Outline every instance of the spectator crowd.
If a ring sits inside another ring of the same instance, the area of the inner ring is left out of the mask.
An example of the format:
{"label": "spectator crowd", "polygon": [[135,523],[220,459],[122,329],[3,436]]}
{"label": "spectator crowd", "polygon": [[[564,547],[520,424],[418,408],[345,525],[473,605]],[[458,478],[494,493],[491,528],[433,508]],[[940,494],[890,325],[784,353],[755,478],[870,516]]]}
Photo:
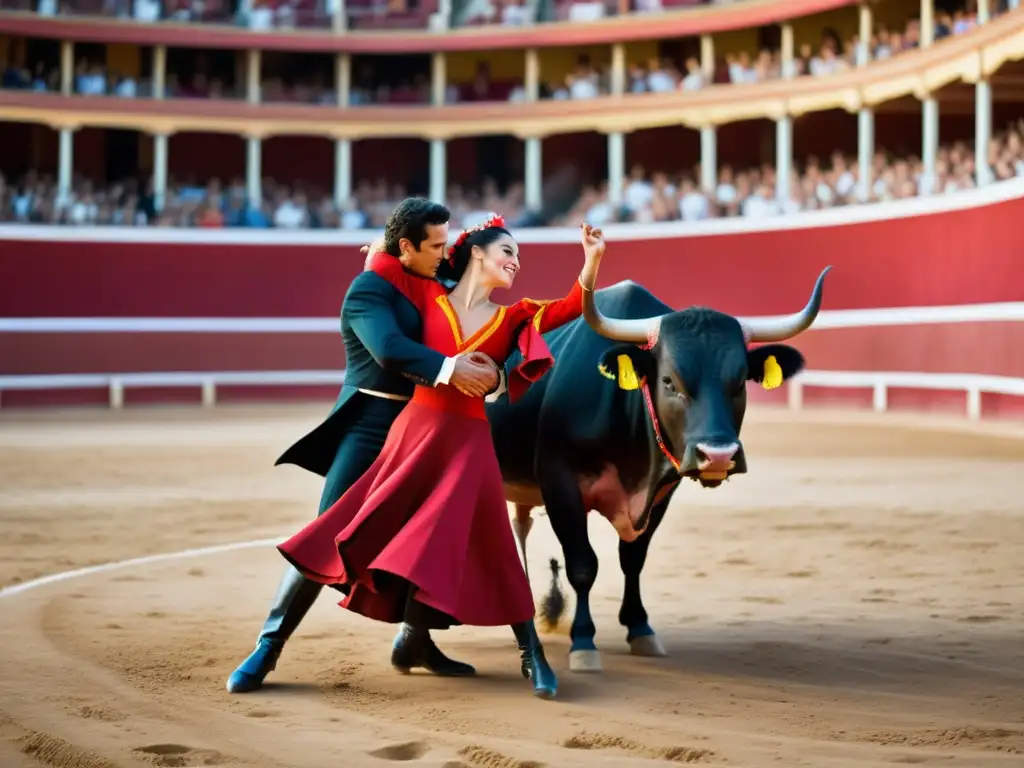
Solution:
{"label": "spectator crowd", "polygon": [[[932,178],[926,175],[920,158],[875,154],[869,194],[861,195],[856,161],[837,152],[824,162],[812,158],[792,172],[787,199],[777,199],[775,168],[720,168],[715,190],[699,189],[699,168],[690,174],[633,168],[625,180],[622,204],[611,202],[608,184],[583,187],[573,208],[548,223],[576,222],[582,217],[596,224],[763,216],[958,191],[974,186],[976,161],[972,149],[960,143],[942,148]],[[340,205],[321,190],[264,179],[260,204],[249,204],[243,180],[181,180],[170,183],[165,200],[157,202],[150,187],[133,179],[105,186],[77,177],[70,192],[59,196],[52,178],[33,172],[19,179],[0,177],[0,220],[77,225],[104,224],[197,227],[356,228],[381,226],[390,208],[407,193],[403,186],[365,180]],[[731,53],[718,62],[713,77],[706,77],[697,58],[658,57],[628,65],[626,89],[633,93],[696,90],[714,84],[761,82],[784,76],[828,76],[870,60],[885,59],[920,45],[920,22],[913,17],[898,29],[879,24],[865,45],[855,36],[845,41],[831,28],[824,29],[819,45],[801,44],[791,72],[783,72],[779,50]],[[37,11],[47,14],[135,15],[136,20],[213,21],[270,14],[258,26],[287,26],[306,13],[333,10],[332,0],[133,0],[40,0]],[[353,105],[430,102],[430,84],[427,72],[377,71],[370,60],[355,58],[349,102]],[[245,85],[234,80],[234,69],[207,52],[189,53],[185,67],[171,67],[166,78],[167,97],[197,99],[242,98]],[[262,100],[330,105],[337,102],[330,69],[287,65],[263,67]],[[446,200],[458,220],[472,221],[491,210],[502,210],[514,222],[525,210],[521,183],[502,191],[490,180],[476,190],[449,188]],[[150,82],[111,70],[103,62],[84,54],[75,65],[73,87],[77,94],[140,98],[150,96]],[[542,99],[591,99],[610,91],[610,68],[583,55],[562,81],[541,84]],[[59,91],[59,74],[54,62],[30,61],[11,55],[12,42],[0,63],[0,88]],[[447,102],[522,100],[527,98],[521,81],[495,82],[485,61],[467,84],[448,84]],[[996,181],[1024,174],[1023,121],[995,137],[984,159]],[[468,23],[523,24],[538,7],[536,0],[473,0],[458,7]],[[640,12],[661,10],[662,0],[635,0],[630,4],[567,1],[558,6],[570,17],[629,9]],[[966,32],[977,23],[974,0],[953,13],[936,9],[935,39]],[[384,3],[396,13],[407,4]],[[6,8],[22,0],[0,0]]]}
{"label": "spectator crowd", "polygon": [[[575,204],[565,214],[548,220],[551,225],[573,225],[583,218],[596,225],[620,222],[694,221],[714,218],[775,216],[842,206],[952,193],[974,187],[977,159],[969,146],[961,142],[940,148],[933,177],[927,177],[919,157],[892,157],[881,151],[874,156],[870,194],[863,201],[858,193],[858,168],[855,159],[836,152],[826,163],[812,157],[791,175],[789,199],[776,198],[776,173],[772,166],[737,170],[725,165],[719,168],[717,187],[708,194],[698,187],[699,172],[677,174],[634,167],[624,181],[622,205],[612,204],[607,183],[583,188]],[[161,207],[150,187],[131,180],[104,187],[77,177],[69,194],[59,196],[53,177],[31,172],[22,178],[6,179],[0,173],[0,221],[39,224],[187,227],[246,227],[292,229],[318,228],[341,229],[380,228],[393,206],[408,194],[405,186],[379,181],[359,181],[351,197],[339,206],[319,190],[298,185],[291,187],[264,178],[261,205],[249,205],[243,179],[233,179],[226,186],[216,178],[201,184],[190,180],[171,184]],[[453,224],[463,228],[479,221],[490,211],[501,211],[513,224],[525,214],[523,186],[517,182],[502,192],[493,181],[487,179],[479,190],[449,187],[445,202],[453,211]],[[995,181],[1024,177],[1024,119],[993,137],[986,160]]]}
{"label": "spectator crowd", "polygon": [[0,0],[0,8],[37,12],[44,16],[64,15],[115,18],[147,23],[162,21],[230,25],[258,29],[331,28],[336,14],[343,12],[347,28],[409,29],[427,28],[442,22],[450,27],[469,25],[521,25],[549,21],[590,21],[607,16],[635,12],[654,12],[724,0],[463,0],[451,4],[447,19],[438,19],[443,12],[439,0],[346,0],[343,6],[336,0]]}
{"label": "spectator crowd", "polygon": [[[918,47],[921,35],[920,20],[911,17],[899,30],[879,23],[866,46],[855,35],[844,42],[833,28],[825,28],[817,45],[801,43],[789,70],[785,72],[778,48],[729,53],[717,61],[714,73],[709,76],[702,72],[699,60],[693,56],[677,59],[666,55],[628,64],[626,91],[633,93],[659,93],[697,90],[715,84],[737,84],[761,82],[788,76],[827,76],[847,70],[866,60],[883,60]],[[355,58],[349,104],[427,104],[431,97],[430,76],[425,59],[420,70],[377,71],[367,59]],[[262,80],[261,99],[274,103],[287,102],[326,105],[336,105],[337,94],[332,82],[333,65],[327,59],[312,67],[312,59],[298,58],[311,66],[294,68],[286,75],[271,73]],[[166,94],[169,98],[243,98],[246,84],[235,79],[235,66],[213,66],[208,54],[198,53],[189,63],[188,74],[167,73]],[[560,79],[541,83],[540,98],[557,100],[594,98],[611,92],[611,70],[608,62],[596,62],[581,54],[575,68]],[[152,83],[109,69],[104,63],[81,58],[77,63],[74,76],[74,92],[87,95],[109,95],[127,98],[150,96]],[[526,96],[523,79],[493,80],[488,65],[481,61],[471,82],[447,86],[446,102],[524,100]],[[10,55],[3,64],[2,87],[54,92],[60,88],[57,63],[13,61]],[[977,24],[975,0],[955,12],[936,11],[935,40],[969,31]],[[506,10],[525,6],[505,5]]]}

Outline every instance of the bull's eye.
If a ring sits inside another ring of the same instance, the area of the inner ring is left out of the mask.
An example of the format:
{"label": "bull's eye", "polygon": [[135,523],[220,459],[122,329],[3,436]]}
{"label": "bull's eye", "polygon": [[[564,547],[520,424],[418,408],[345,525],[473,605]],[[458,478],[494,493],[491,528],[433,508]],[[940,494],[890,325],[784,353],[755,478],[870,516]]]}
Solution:
{"label": "bull's eye", "polygon": [[686,397],[685,393],[678,389],[670,376],[663,376],[661,380],[665,390],[676,397],[681,399]]}

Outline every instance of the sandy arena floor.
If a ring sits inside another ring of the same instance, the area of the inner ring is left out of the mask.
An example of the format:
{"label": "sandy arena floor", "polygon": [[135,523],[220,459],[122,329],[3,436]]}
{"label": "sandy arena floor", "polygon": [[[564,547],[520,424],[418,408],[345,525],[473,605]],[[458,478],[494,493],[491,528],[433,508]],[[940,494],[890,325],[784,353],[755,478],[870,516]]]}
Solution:
{"label": "sandy arena floor", "polygon": [[[713,766],[1024,765],[1024,427],[955,429],[944,423],[832,414],[802,415],[753,408],[745,433],[751,472],[715,491],[685,484],[656,538],[643,580],[648,611],[671,657],[664,659],[631,658],[616,618],[622,584],[611,527],[593,517],[590,532],[602,560],[594,602],[605,671],[597,676],[569,673],[565,631],[547,636],[548,655],[562,682],[558,702],[533,700],[507,629],[457,628],[437,636],[444,649],[478,666],[478,679],[453,680],[393,674],[387,662],[394,629],[344,613],[326,591],[294,638],[262,692],[232,696],[223,691],[225,678],[252,647],[284,565],[271,546],[123,567],[0,597],[0,764],[3,768],[146,766],[384,767],[396,761],[421,768],[627,768],[689,762]],[[311,517],[319,491],[318,479],[294,467],[271,467],[278,452],[320,417],[323,407],[141,410],[0,416],[0,584],[6,586],[88,565],[239,541],[283,538]],[[546,559],[557,551],[546,518],[537,519],[529,559],[538,595],[547,588]]]}

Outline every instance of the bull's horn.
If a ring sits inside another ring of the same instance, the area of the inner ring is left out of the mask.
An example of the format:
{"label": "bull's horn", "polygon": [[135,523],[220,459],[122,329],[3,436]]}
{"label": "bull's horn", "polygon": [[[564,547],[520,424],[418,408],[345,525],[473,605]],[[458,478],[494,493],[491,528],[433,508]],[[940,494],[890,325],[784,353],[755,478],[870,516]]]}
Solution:
{"label": "bull's horn", "polygon": [[583,289],[583,315],[586,321],[594,331],[607,338],[619,341],[643,344],[656,336],[656,331],[662,316],[640,319],[615,319],[604,316],[597,308],[593,290]]}
{"label": "bull's horn", "polygon": [[738,319],[746,334],[748,342],[773,342],[785,340],[799,334],[809,328],[816,318],[821,306],[823,282],[826,274],[833,268],[829,265],[820,274],[816,282],[809,302],[800,312],[787,316],[752,320]]}

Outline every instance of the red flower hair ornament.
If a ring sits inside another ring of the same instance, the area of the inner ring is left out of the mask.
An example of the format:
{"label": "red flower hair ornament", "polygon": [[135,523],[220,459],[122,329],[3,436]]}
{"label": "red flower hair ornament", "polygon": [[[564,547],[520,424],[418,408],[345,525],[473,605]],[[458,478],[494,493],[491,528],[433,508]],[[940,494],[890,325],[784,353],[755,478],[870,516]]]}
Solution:
{"label": "red flower hair ornament", "polygon": [[493,212],[482,224],[463,230],[458,237],[452,246],[449,247],[447,260],[450,265],[454,267],[454,258],[456,249],[463,244],[469,236],[476,232],[495,227],[505,228],[505,220],[503,216]]}

